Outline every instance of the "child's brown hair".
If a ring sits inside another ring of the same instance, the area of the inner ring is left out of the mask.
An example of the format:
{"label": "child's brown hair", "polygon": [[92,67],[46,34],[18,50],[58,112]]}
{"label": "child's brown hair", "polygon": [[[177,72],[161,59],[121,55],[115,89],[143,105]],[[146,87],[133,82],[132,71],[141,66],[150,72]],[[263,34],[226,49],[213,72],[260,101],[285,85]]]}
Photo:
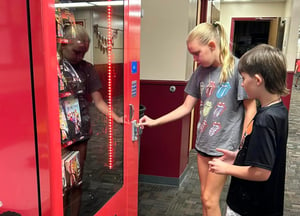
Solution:
{"label": "child's brown hair", "polygon": [[287,72],[286,67],[286,60],[284,55],[279,49],[267,44],[260,44],[245,53],[241,58],[238,65],[238,69],[240,73],[243,72],[248,74],[253,77],[256,74],[260,74],[263,78],[265,83],[265,87],[270,93],[282,95],[286,95],[290,92],[286,87],[286,76]]}

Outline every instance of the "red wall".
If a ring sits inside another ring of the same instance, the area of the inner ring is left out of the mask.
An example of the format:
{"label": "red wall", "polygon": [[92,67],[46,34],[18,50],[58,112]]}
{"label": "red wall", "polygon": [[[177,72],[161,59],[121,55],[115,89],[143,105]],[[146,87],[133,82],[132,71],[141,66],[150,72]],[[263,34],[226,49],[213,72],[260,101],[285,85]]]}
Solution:
{"label": "red wall", "polygon": [[[140,149],[140,161],[139,174],[155,176],[172,177],[178,178],[183,172],[188,162],[189,129],[190,119],[190,114],[182,119],[169,123],[155,127],[148,128],[144,128],[141,138]],[[140,102],[147,107],[146,108],[145,114],[152,118],[156,118],[173,110],[183,103],[185,97],[184,90],[186,82],[166,81],[141,81]],[[176,87],[176,91],[172,93],[169,89],[171,85]]]}

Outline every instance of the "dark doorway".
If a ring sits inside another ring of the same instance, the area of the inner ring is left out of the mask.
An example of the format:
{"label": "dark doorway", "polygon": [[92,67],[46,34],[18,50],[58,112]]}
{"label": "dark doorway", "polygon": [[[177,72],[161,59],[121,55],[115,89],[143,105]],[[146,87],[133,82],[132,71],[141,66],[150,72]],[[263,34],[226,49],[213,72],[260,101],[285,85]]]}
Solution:
{"label": "dark doorway", "polygon": [[268,43],[270,24],[270,20],[264,20],[262,21],[236,21],[235,24],[233,43],[233,54],[238,57],[240,57],[248,50],[259,44],[264,43]]}
{"label": "dark doorway", "polygon": [[281,19],[280,17],[272,17],[270,18],[232,18],[232,26],[230,39],[231,43],[231,48],[232,52],[235,56],[240,57],[248,50],[259,44],[264,43],[269,44],[280,49],[282,49],[283,38],[284,34],[285,26],[285,19]]}

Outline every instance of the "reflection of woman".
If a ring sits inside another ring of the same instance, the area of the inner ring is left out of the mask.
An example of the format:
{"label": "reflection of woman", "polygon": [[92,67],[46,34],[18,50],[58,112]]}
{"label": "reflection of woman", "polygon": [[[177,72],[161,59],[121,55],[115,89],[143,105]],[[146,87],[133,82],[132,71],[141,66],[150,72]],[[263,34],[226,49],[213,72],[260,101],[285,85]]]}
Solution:
{"label": "reflection of woman", "polygon": [[[73,83],[67,83],[67,88],[72,92],[74,92],[79,101],[80,112],[81,116],[81,126],[80,131],[84,138],[84,139],[71,145],[68,149],[72,151],[80,151],[79,159],[80,158],[81,178],[83,172],[85,157],[86,159],[87,142],[90,137],[91,133],[90,118],[88,110],[89,100],[90,96],[98,110],[104,114],[108,114],[108,107],[99,91],[102,86],[96,71],[93,65],[87,61],[83,60],[85,53],[88,51],[90,40],[89,36],[86,31],[82,26],[78,25],[70,25],[65,30],[64,37],[68,42],[64,44],[60,44],[58,48],[59,53],[62,65],[64,62],[68,62],[64,64],[71,64],[75,71],[78,76],[76,85]],[[120,117],[113,112],[112,113],[112,118],[118,123],[123,123],[123,117]],[[71,215],[78,215],[78,210],[77,213]]]}
{"label": "reflection of woman", "polygon": [[[90,117],[88,111],[88,99],[90,95],[94,103],[98,110],[104,114],[108,114],[108,107],[99,91],[102,86],[96,71],[93,65],[87,61],[83,60],[85,54],[88,50],[90,41],[90,39],[86,31],[83,27],[79,25],[73,26],[68,26],[65,31],[64,38],[68,40],[68,43],[60,45],[59,49],[59,53],[62,61],[68,61],[75,70],[80,79],[79,86],[70,85],[69,87],[78,88],[76,89],[71,89],[72,92],[78,92],[78,89],[81,91],[77,95],[79,102],[81,117],[81,133],[85,135],[85,140],[80,143],[84,147],[80,147],[76,144],[71,146],[74,148],[79,148],[80,152],[80,163],[83,169],[83,165],[86,153],[86,140],[90,137],[91,133],[90,122]],[[112,111],[112,116],[115,121],[119,123],[123,123],[123,118],[118,116]]]}

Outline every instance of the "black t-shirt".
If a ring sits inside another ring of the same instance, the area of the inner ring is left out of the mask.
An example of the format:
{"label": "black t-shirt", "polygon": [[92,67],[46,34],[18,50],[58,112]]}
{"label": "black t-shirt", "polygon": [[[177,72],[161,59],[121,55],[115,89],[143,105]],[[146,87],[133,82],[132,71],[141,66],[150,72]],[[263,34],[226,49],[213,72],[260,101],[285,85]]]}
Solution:
{"label": "black t-shirt", "polygon": [[[75,133],[71,122],[68,123],[69,131],[69,139],[75,140],[80,139],[80,140],[89,138],[91,134],[90,118],[89,113],[89,101],[91,93],[99,90],[102,86],[98,75],[93,65],[90,63],[83,60],[78,63],[79,64],[72,65],[66,60],[62,60],[60,63],[62,73],[66,81],[65,86],[66,84],[66,90],[72,94],[72,97],[74,97],[78,100],[80,112],[80,122],[79,126],[80,133]],[[61,100],[67,100],[70,98],[66,97]]]}
{"label": "black t-shirt", "polygon": [[256,216],[283,215],[284,192],[286,157],[286,148],[288,132],[288,111],[282,102],[270,106],[261,108],[260,107],[253,121],[253,125],[252,132],[246,136],[244,143],[236,158],[234,164],[241,166],[251,166],[266,169],[271,171],[271,175],[267,181],[249,181],[233,177],[232,176],[227,198],[227,204],[232,210],[244,216],[249,215]]}
{"label": "black t-shirt", "polygon": [[87,99],[90,93],[91,95],[91,93],[99,90],[102,86],[101,82],[100,81],[99,76],[96,71],[93,65],[90,63],[83,60],[81,62],[75,65],[72,65],[75,70],[79,76],[81,80],[81,84],[84,91],[85,96]]}
{"label": "black t-shirt", "polygon": [[75,65],[72,65],[75,70],[80,78],[80,87],[82,91],[81,93],[77,93],[77,95],[79,102],[82,121],[81,132],[84,137],[89,138],[92,132],[91,130],[90,123],[89,106],[89,102],[90,94],[94,92],[99,90],[102,86],[98,75],[94,67],[91,63],[90,63],[83,60],[81,62]]}

